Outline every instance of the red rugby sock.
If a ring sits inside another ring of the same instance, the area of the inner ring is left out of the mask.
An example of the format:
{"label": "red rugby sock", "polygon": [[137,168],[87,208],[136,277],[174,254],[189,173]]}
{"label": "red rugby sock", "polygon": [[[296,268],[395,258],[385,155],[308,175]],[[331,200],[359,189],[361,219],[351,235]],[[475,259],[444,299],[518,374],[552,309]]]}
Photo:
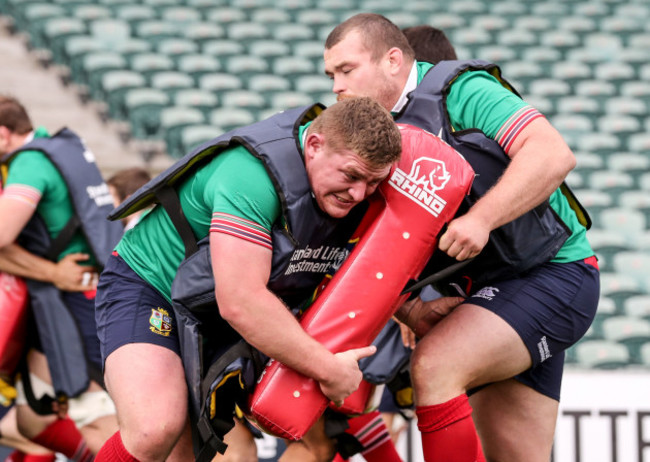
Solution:
{"label": "red rugby sock", "polygon": [[53,454],[43,454],[39,455],[33,454],[25,454],[24,459],[23,457],[22,462],[55,462],[56,458],[57,457]]}
{"label": "red rugby sock", "polygon": [[369,413],[352,418],[348,422],[350,427],[346,432],[355,436],[363,446],[362,455],[367,462],[402,462],[401,458],[397,452],[385,423],[379,411],[374,411]]}
{"label": "red rugby sock", "polygon": [[421,434],[425,462],[479,462],[485,460],[475,426],[471,417],[472,409],[469,403],[467,396],[464,394],[442,404],[427,406],[419,406],[415,408],[418,419],[418,427]]}
{"label": "red rugby sock", "polygon": [[94,460],[94,462],[140,462],[127,451],[122,442],[120,433],[119,431],[109,438],[99,451]]}
{"label": "red rugby sock", "polygon": [[68,458],[75,462],[87,462],[91,461],[93,457],[75,423],[70,418],[58,419],[35,437],[31,440],[46,448],[64,455]]}

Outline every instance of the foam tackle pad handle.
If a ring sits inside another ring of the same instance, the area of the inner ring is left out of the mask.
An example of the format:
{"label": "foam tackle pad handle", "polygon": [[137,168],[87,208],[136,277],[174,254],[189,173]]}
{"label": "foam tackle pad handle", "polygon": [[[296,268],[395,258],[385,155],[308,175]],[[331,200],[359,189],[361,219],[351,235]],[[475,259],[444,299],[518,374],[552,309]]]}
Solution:
{"label": "foam tackle pad handle", "polygon": [[[302,318],[300,322],[304,330],[334,353],[370,345],[386,323],[404,301],[408,294],[399,295],[409,281],[417,278],[436,248],[438,236],[444,225],[452,219],[465,196],[469,192],[475,173],[462,156],[438,137],[414,126],[399,124],[402,135],[402,152],[401,159],[373,196],[367,213],[352,238],[359,241],[344,263]],[[322,414],[329,402],[322,393],[317,382],[275,361],[270,361],[249,401],[251,417],[263,429],[280,437],[296,440],[300,439]]]}

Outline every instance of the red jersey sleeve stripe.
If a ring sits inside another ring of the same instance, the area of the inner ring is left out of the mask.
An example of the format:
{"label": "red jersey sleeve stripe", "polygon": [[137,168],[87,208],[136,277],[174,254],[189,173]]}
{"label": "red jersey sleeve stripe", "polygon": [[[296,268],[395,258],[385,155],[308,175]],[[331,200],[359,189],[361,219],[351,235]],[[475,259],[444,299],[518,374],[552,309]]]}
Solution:
{"label": "red jersey sleeve stripe", "polygon": [[32,207],[36,207],[42,196],[40,191],[37,189],[27,185],[16,184],[12,184],[7,186],[4,190],[3,195],[6,198],[8,198],[26,203],[32,206]]}
{"label": "red jersey sleeve stripe", "polygon": [[210,232],[218,232],[234,236],[270,249],[272,249],[272,243],[270,233],[260,226],[246,220],[239,221],[233,217],[233,219],[216,218],[216,213],[211,221]]}
{"label": "red jersey sleeve stripe", "polygon": [[508,153],[514,141],[524,128],[533,120],[543,116],[541,113],[531,106],[526,106],[518,111],[506,121],[497,134],[496,140],[506,153]]}

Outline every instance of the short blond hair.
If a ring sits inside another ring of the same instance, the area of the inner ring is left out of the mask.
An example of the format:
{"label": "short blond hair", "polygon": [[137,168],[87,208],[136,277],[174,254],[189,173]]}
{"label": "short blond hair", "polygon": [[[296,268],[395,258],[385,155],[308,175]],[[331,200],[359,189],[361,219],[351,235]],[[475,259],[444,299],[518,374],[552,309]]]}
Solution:
{"label": "short blond hair", "polygon": [[308,133],[319,133],[324,135],[326,142],[334,149],[348,149],[353,151],[373,168],[382,168],[399,160],[401,153],[401,134],[390,113],[372,98],[366,97],[353,97],[344,99],[329,107],[316,118],[310,126]]}

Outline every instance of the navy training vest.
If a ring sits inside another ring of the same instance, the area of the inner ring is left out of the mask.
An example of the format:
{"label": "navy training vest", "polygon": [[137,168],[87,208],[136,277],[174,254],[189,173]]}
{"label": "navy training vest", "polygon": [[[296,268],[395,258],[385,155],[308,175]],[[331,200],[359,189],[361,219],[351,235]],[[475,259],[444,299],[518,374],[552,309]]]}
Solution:
{"label": "navy training vest", "polygon": [[[446,108],[446,98],[449,87],[458,75],[471,70],[485,70],[498,78],[505,87],[517,94],[510,84],[501,78],[499,69],[496,65],[480,60],[467,61],[441,61],[429,70],[415,90],[409,94],[409,101],[403,110],[396,118],[397,122],[415,125],[439,136],[464,156],[477,173],[469,196],[465,198],[457,214],[462,215],[495,184],[509,164],[510,159],[496,141],[489,138],[477,129],[452,131]],[[492,231],[488,243],[481,253],[461,271],[463,275],[468,276],[477,284],[501,278],[506,278],[523,272],[552,259],[570,235],[570,231],[555,213],[547,200],[539,206],[516,219]],[[438,249],[434,254],[423,274],[434,273],[456,262]],[[438,286],[441,291],[446,292],[444,282]]]}
{"label": "navy training vest", "polygon": [[[2,164],[7,167],[15,156],[26,151],[39,151],[45,154],[61,174],[66,184],[76,214],[61,233],[68,227],[71,235],[80,231],[88,243],[95,259],[102,267],[123,233],[122,224],[109,222],[106,218],[113,205],[112,198],[92,155],[78,136],[69,129],[65,128],[48,138],[37,138],[3,157]],[[62,298],[60,291],[50,283],[26,279],[40,340],[50,368],[54,388],[57,394],[72,397],[77,396],[87,388],[90,377],[103,384],[101,371],[88,364],[83,341],[76,322]],[[43,219],[35,213],[19,236],[18,242],[31,252],[55,261],[68,242],[60,242],[53,254],[53,243]]]}

